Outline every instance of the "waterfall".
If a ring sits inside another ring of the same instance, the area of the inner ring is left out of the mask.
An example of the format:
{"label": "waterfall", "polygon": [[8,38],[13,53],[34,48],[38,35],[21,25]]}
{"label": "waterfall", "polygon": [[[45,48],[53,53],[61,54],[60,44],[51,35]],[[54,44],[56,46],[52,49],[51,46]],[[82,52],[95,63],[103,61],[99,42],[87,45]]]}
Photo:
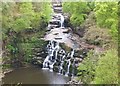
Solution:
{"label": "waterfall", "polygon": [[[66,41],[68,41],[68,39],[66,35],[67,34],[68,36],[68,33],[64,33],[67,31],[66,27],[64,31],[60,31],[64,29],[61,28],[64,28],[64,15],[63,17],[62,13],[57,13],[60,12],[55,9],[56,12],[53,15],[52,19],[48,25],[48,28],[50,28],[48,33],[54,33],[51,35],[47,36],[49,39],[49,44],[48,42],[46,49],[47,47],[47,52],[48,54],[44,60],[43,65],[43,69],[45,68],[49,68],[50,71],[54,71],[57,67],[57,72],[60,74],[70,75],[70,68],[72,65],[72,69],[75,63],[75,60],[73,63],[71,62],[74,57],[75,50],[74,49],[70,52],[67,52],[61,47],[60,46],[61,41],[58,41],[62,39],[61,38],[65,40]],[[52,39],[50,38],[51,36],[55,37],[54,39]],[[56,39],[55,38],[58,38],[60,39]],[[55,8],[54,6],[53,10]],[[63,33],[62,34],[62,35],[59,34]],[[56,8],[58,9],[57,6]],[[63,36],[64,38],[61,37]],[[67,61],[67,66],[66,64]],[[73,72],[74,74],[74,69]],[[55,30],[52,30],[53,29]],[[70,34],[69,35],[70,37]]]}
{"label": "waterfall", "polygon": [[73,51],[71,53],[71,58],[73,58],[74,52],[74,48]]}
{"label": "waterfall", "polygon": [[[60,62],[61,61],[60,65],[59,74],[63,74],[63,66],[65,58],[65,55],[62,56],[61,54]],[[65,52],[64,49],[63,51],[62,49],[64,55]]]}
{"label": "waterfall", "polygon": [[47,56],[44,61],[43,64],[43,68],[45,68],[49,66],[48,64],[49,62],[49,56]]}
{"label": "waterfall", "polygon": [[61,27],[63,27],[64,23],[64,19],[63,15],[60,14],[61,18]]}
{"label": "waterfall", "polygon": [[63,74],[63,65],[64,61],[61,61],[59,72],[59,74]]}
{"label": "waterfall", "polygon": [[69,74],[71,62],[69,58],[68,63],[67,74],[68,75]]}
{"label": "waterfall", "polygon": [[57,59],[57,54],[60,48],[59,46],[59,42],[56,43],[55,51],[56,49],[55,60]]}
{"label": "waterfall", "polygon": [[56,61],[54,61],[50,66],[50,71],[53,72],[53,68]]}
{"label": "waterfall", "polygon": [[58,16],[56,17],[60,17],[60,21],[61,27],[64,27],[64,16],[62,14],[58,13],[54,15]]}
{"label": "waterfall", "polygon": [[47,46],[47,50],[48,54],[43,63],[43,68],[48,68],[53,69],[53,65],[55,64],[51,63],[51,60],[53,60],[53,56],[55,56],[53,54],[55,50],[54,42],[52,41],[50,41]]}

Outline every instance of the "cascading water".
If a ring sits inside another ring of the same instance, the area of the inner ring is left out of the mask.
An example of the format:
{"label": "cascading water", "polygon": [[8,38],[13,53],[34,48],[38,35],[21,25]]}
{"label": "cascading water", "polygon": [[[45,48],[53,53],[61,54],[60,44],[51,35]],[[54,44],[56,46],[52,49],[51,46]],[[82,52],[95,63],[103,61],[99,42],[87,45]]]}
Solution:
{"label": "cascading water", "polygon": [[73,51],[71,52],[71,56],[73,59],[74,52],[74,48]]}
{"label": "cascading water", "polygon": [[71,62],[69,58],[68,63],[67,74],[66,72],[67,76],[69,74]]}
{"label": "cascading water", "polygon": [[[50,68],[52,70],[57,58],[57,53],[59,49],[59,43],[56,42],[56,45],[54,41],[50,41],[48,45],[47,46],[47,50],[48,54],[43,63],[43,69],[46,68]],[[54,51],[56,54],[54,59]]]}
{"label": "cascading water", "polygon": [[61,27],[64,27],[64,16],[62,14],[58,13],[54,15],[57,17],[60,17],[59,21],[60,20]]}
{"label": "cascading water", "polygon": [[[58,39],[49,40],[49,42],[47,46],[47,50],[48,54],[45,59],[43,63],[43,69],[47,68],[48,69],[51,71],[55,71],[54,70],[57,66],[57,70],[59,71],[56,71],[60,74],[64,74],[68,76],[71,72],[70,73],[70,68],[73,63],[72,64],[71,59],[74,59],[74,51],[75,53],[74,49],[71,51],[67,52],[61,47],[60,46],[59,40],[61,40],[60,37],[64,37],[62,38],[66,40],[68,36],[65,35],[67,34],[64,34],[60,35],[61,32],[58,32],[56,30],[60,31],[61,30],[64,28],[65,28],[64,25],[64,16],[60,13],[55,13],[53,16],[51,23],[48,25],[48,29],[50,26],[60,26],[56,28],[57,27],[53,27],[54,30],[50,31],[53,32],[51,31],[56,31],[54,34],[58,34]],[[55,22],[58,22],[59,20],[59,24]],[[50,25],[50,24],[54,24],[55,25]]]}
{"label": "cascading water", "polygon": [[60,14],[61,18],[61,27],[64,27],[63,24],[64,26],[63,22],[64,24],[64,18],[62,14]]}

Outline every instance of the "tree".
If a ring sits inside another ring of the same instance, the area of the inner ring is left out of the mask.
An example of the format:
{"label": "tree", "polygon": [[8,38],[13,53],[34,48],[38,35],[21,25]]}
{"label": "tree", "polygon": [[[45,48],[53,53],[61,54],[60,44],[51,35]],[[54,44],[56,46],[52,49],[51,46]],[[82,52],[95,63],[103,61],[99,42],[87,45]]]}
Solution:
{"label": "tree", "polygon": [[118,56],[116,55],[118,55],[116,50],[114,49],[110,50],[108,50],[105,55],[105,56],[100,57],[100,60],[98,61],[98,65],[97,65],[95,73],[95,78],[93,82],[95,84],[118,84]]}
{"label": "tree", "polygon": [[[73,26],[80,26],[84,21],[86,19],[87,15],[89,13],[92,7],[92,4],[89,4],[88,2],[66,2],[66,3],[63,3],[63,10],[64,10],[64,12],[66,12],[69,13],[72,16],[70,17],[70,22],[72,23]],[[89,7],[89,6],[91,6]],[[90,7],[91,7],[91,8]],[[72,8],[72,9],[71,8]]]}
{"label": "tree", "polygon": [[115,36],[117,39],[118,35],[118,28],[117,30],[118,26],[118,3],[116,2],[98,2],[94,4],[96,5],[94,10],[95,12],[96,19],[97,23],[100,27],[104,27],[110,29],[111,32],[114,38]]}
{"label": "tree", "polygon": [[92,81],[93,81],[95,74],[95,70],[97,62],[99,58],[99,55],[95,55],[94,52],[95,51],[91,51],[87,54],[89,55],[82,61],[82,64],[81,62],[78,68],[78,79],[82,82],[86,84],[90,84],[91,82]]}

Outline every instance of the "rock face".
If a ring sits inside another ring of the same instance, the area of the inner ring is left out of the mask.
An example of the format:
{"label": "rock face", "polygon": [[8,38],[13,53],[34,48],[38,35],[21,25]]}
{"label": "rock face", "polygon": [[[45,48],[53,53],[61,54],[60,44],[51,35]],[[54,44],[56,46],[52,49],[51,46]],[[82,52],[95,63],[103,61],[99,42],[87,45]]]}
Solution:
{"label": "rock face", "polygon": [[37,48],[34,49],[35,55],[33,56],[32,63],[39,66],[40,67],[44,69],[49,69],[50,71],[54,71],[60,74],[66,75],[67,76],[71,76],[73,77],[77,75],[77,68],[83,60],[87,55],[88,50],[90,49],[94,49],[96,47],[88,44],[87,45],[84,41],[78,40],[81,38],[78,36],[81,36],[82,37],[84,33],[81,28],[76,28],[79,30],[77,34],[79,34],[77,35],[73,34],[72,29],[68,26],[70,25],[65,25],[65,22],[67,22],[69,18],[67,14],[63,15],[62,10],[62,6],[61,2],[56,2],[58,3],[53,3],[53,8],[54,12],[50,21],[49,22],[47,29],[47,31],[45,35],[42,39],[47,42],[44,48],[45,49]]}
{"label": "rock face", "polygon": [[[45,35],[44,40],[49,41],[49,42],[46,48],[47,52],[47,55],[43,62],[43,69],[44,69],[48,68],[50,71],[54,71],[64,75],[71,76],[73,76],[77,74],[77,67],[84,57],[83,53],[80,53],[79,48],[80,47],[76,41],[76,40],[73,39],[70,27],[66,27],[64,23],[65,23],[65,18],[66,18],[67,21],[67,17],[65,17],[63,16],[62,11],[62,7],[61,3],[56,2],[58,3],[53,3],[53,7],[54,13],[52,16],[52,18],[49,22],[48,26],[48,30]],[[42,63],[40,62],[39,62],[40,64]],[[83,57],[80,57],[81,56]]]}
{"label": "rock face", "polygon": [[62,7],[61,2],[56,2],[58,3],[53,3],[53,7],[54,13],[52,16],[52,18],[49,22],[46,34],[45,35],[44,40],[49,42],[48,43],[44,51],[39,49],[37,50],[35,55],[32,62],[33,62],[33,64],[37,65],[44,69],[49,69],[50,71],[54,71],[67,76],[75,76],[77,73],[77,68],[79,64],[86,56],[85,52],[82,50],[80,50],[80,46],[76,39],[75,38],[72,34],[71,29],[70,27],[66,27],[64,23],[65,23],[65,18],[62,13]]}

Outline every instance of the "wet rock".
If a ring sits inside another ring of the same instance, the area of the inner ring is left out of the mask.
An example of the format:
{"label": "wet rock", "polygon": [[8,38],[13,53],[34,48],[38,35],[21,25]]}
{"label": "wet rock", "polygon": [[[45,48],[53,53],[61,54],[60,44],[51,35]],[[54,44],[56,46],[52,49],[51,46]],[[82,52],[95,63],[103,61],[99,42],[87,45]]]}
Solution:
{"label": "wet rock", "polygon": [[79,63],[84,59],[81,58],[75,58],[75,63]]}
{"label": "wet rock", "polygon": [[79,55],[79,57],[83,59],[85,57],[83,55]]}
{"label": "wet rock", "polygon": [[78,81],[74,78],[73,78],[68,82],[67,83],[67,84],[71,84],[73,86],[77,86],[74,84],[83,84],[79,81]]}
{"label": "wet rock", "polygon": [[62,9],[60,8],[54,8],[54,12],[58,13],[62,13]]}
{"label": "wet rock", "polygon": [[48,27],[49,29],[50,30],[55,28],[59,28],[60,26],[60,24],[56,25],[52,24]]}
{"label": "wet rock", "polygon": [[60,44],[60,45],[62,49],[64,49],[66,51],[70,52],[71,50],[71,48],[67,46],[63,43]]}
{"label": "wet rock", "polygon": [[62,7],[62,4],[53,4],[53,7]]}
{"label": "wet rock", "polygon": [[54,66],[53,71],[58,72],[59,72],[59,66]]}
{"label": "wet rock", "polygon": [[60,20],[55,19],[51,19],[53,20],[50,20],[49,24],[56,25],[60,25]]}
{"label": "wet rock", "polygon": [[80,54],[82,54],[82,51],[75,51],[74,56],[75,57],[79,57]]}
{"label": "wet rock", "polygon": [[20,60],[15,58],[16,59],[13,59],[11,63],[11,67],[16,68],[23,67],[24,63]]}
{"label": "wet rock", "polygon": [[63,38],[54,38],[57,40],[61,40]]}
{"label": "wet rock", "polygon": [[43,61],[43,58],[41,57],[34,57],[31,61],[31,63],[40,67],[41,69],[43,67],[43,63],[42,65]]}
{"label": "wet rock", "polygon": [[64,69],[63,71],[63,75],[65,75],[66,71]]}
{"label": "wet rock", "polygon": [[85,33],[85,29],[81,27],[77,27],[73,30],[76,30],[73,32],[81,37],[83,37],[84,33]]}
{"label": "wet rock", "polygon": [[70,15],[66,13],[64,13],[64,26],[66,27],[70,27],[71,26],[70,21]]}
{"label": "wet rock", "polygon": [[58,35],[60,33],[54,33],[54,35]]}

